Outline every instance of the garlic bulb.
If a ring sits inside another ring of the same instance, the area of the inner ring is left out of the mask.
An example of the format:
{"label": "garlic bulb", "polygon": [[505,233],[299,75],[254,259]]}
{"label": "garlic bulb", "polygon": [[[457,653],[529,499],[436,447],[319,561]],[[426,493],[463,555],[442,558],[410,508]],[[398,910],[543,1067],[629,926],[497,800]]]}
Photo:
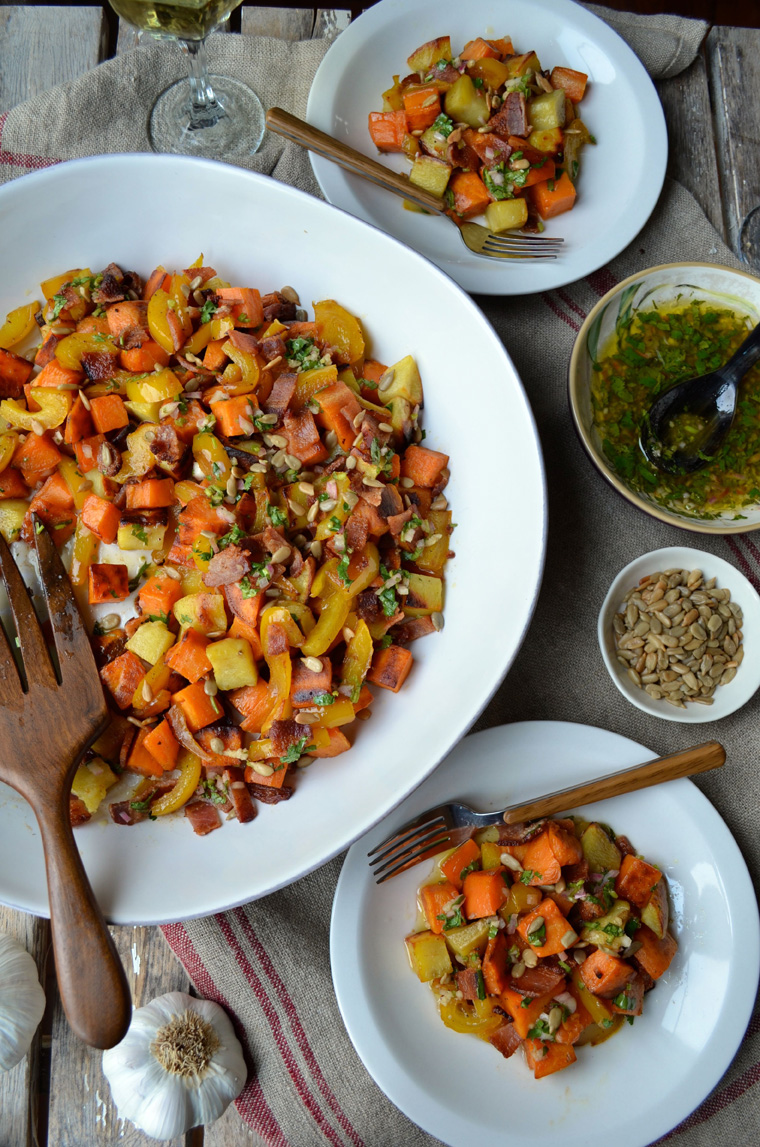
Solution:
{"label": "garlic bulb", "polygon": [[243,1089],[247,1074],[241,1047],[228,1017],[220,1005],[179,992],[170,992],[135,1010],[127,1035],[117,1046],[104,1052],[102,1062],[120,1118],[129,1120],[148,1135],[160,1140],[173,1138],[196,1126],[208,1124],[218,1118]]}
{"label": "garlic bulb", "polygon": [[39,981],[36,965],[30,954],[18,943],[8,935],[0,934],[0,1071],[8,1070],[21,1061],[28,1050],[45,1008],[45,996]]}

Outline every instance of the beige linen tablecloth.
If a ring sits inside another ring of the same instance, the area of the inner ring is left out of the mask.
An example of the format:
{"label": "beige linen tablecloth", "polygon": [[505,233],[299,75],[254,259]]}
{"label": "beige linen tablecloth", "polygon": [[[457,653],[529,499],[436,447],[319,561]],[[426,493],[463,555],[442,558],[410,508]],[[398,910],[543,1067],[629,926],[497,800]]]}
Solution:
{"label": "beige linen tablecloth", "polygon": [[[610,286],[632,272],[659,262],[695,259],[734,265],[735,261],[684,187],[668,182],[649,225],[611,265],[566,288],[523,299],[479,299],[516,363],[535,411],[547,464],[550,526],[546,572],[536,614],[520,655],[477,727],[524,719],[557,719],[588,723],[626,734],[660,752],[681,747],[690,739],[683,727],[643,715],[620,696],[606,674],[595,640],[595,617],[611,579],[625,563],[646,550],[691,541],[679,531],[645,517],[613,493],[590,466],[571,428],[566,396],[567,365],[573,341],[586,313]],[[252,1132],[252,1143],[274,1147],[422,1147],[436,1142],[398,1112],[369,1078],[345,1034],[330,981],[328,933],[332,895],[341,865],[340,857],[303,881],[259,902],[213,918],[166,927],[163,932],[202,995],[219,1001],[234,1015],[249,1058],[250,1079],[236,1106]],[[185,69],[179,51],[167,44],[151,44],[100,66],[87,76],[42,95],[0,117],[0,182],[64,159],[105,152],[147,150],[146,115],[156,95]],[[211,68],[249,82],[267,107],[275,103],[303,117],[310,82],[327,46],[319,41],[292,43],[227,35],[210,38]],[[760,846],[756,829],[760,795],[755,755],[758,698],[732,718],[700,727],[700,736],[721,738],[730,752],[730,769],[698,781],[735,833],[755,877],[760,876]],[[756,1013],[731,1070],[701,1107],[668,1137],[692,1147],[729,1143],[741,1147],[756,1143],[760,1100],[760,1018]],[[630,42],[655,78],[676,75],[694,59],[706,25],[673,17],[634,17],[597,9]],[[305,154],[269,135],[247,166],[319,194]],[[760,551],[752,535],[726,539],[695,538],[695,544],[731,560],[760,585]]]}

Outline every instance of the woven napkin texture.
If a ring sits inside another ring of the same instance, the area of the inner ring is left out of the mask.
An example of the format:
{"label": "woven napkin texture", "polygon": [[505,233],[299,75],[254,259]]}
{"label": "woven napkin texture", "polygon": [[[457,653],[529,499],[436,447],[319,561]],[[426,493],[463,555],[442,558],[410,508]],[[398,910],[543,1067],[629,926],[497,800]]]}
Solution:
{"label": "woven napkin texture", "polygon": [[[641,714],[620,696],[607,675],[595,642],[595,618],[610,581],[624,564],[646,550],[691,541],[682,532],[645,517],[613,493],[592,469],[572,430],[567,408],[566,372],[573,341],[586,313],[604,292],[627,275],[654,263],[694,259],[736,264],[692,197],[680,185],[668,183],[650,223],[614,263],[570,287],[523,299],[478,299],[510,352],[527,389],[537,420],[547,466],[550,529],[546,570],[536,613],[521,654],[477,727],[519,720],[571,720],[614,730],[662,752],[685,745],[685,729]],[[345,1034],[330,980],[328,933],[332,898],[342,859],[338,858],[302,881],[264,900],[215,917],[165,927],[163,933],[203,996],[219,1001],[234,1017],[249,1060],[250,1079],[236,1105],[256,1147],[426,1147],[437,1142],[406,1119],[373,1084]],[[179,51],[166,43],[143,46],[0,117],[0,182],[68,158],[113,151],[148,150],[145,122],[154,97],[185,69]],[[310,82],[327,46],[317,41],[294,43],[227,35],[210,38],[211,68],[250,83],[266,106],[276,104],[303,116]],[[739,1147],[756,1143],[760,1099],[752,1087],[760,1078],[760,1017],[756,1014],[730,1071],[702,1106],[668,1136],[690,1147],[729,1142]],[[753,830],[760,804],[760,781],[753,763],[758,700],[718,725],[702,725],[699,738],[720,737],[730,752],[731,769],[698,782],[726,819],[754,873],[760,877],[760,844]],[[593,8],[631,43],[654,78],[676,75],[693,61],[707,25],[674,17],[636,17]],[[307,159],[300,150],[270,135],[248,166],[318,194]],[[733,561],[760,588],[760,550],[749,535],[725,539],[696,538],[695,544]]]}

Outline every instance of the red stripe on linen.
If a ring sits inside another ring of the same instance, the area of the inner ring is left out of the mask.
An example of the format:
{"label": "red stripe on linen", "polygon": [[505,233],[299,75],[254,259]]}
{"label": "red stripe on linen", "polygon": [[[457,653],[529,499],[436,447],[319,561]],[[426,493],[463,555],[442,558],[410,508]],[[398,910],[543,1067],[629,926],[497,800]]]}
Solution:
{"label": "red stripe on linen", "polygon": [[219,914],[213,917],[234,955],[236,961],[258,1001],[267,1019],[276,1045],[286,1066],[298,1094],[305,1107],[330,1143],[335,1147],[342,1147],[340,1139],[334,1128],[330,1125],[309,1089],[288,1043],[279,1018],[264,987],[247,957],[224,914]]}
{"label": "red stripe on linen", "polygon": [[541,295],[543,302],[549,307],[552,312],[574,330],[576,333],[580,331],[580,325],[564,313],[549,294],[545,293]]}
{"label": "red stripe on linen", "polygon": [[745,575],[756,590],[760,593],[760,580],[742,551],[735,538],[729,535],[725,539],[727,544],[734,554]]}
{"label": "red stripe on linen", "polygon": [[[746,549],[750,551],[751,556],[756,563],[760,566],[760,551],[754,541],[751,540],[751,535],[748,534],[740,535],[741,539],[741,543]],[[738,544],[739,538],[735,539]]]}
{"label": "red stripe on linen", "polygon": [[760,1062],[747,1069],[742,1076],[716,1095],[709,1098],[690,1116],[665,1136],[657,1142],[663,1143],[707,1121],[728,1107],[760,1080]]}
{"label": "red stripe on linen", "polygon": [[604,267],[586,277],[586,281],[591,289],[598,297],[602,297],[610,290],[617,286],[619,281],[608,267]]}
{"label": "red stripe on linen", "polygon": [[560,289],[556,291],[557,296],[561,299],[570,310],[576,314],[584,321],[587,316],[587,312],[576,303],[566,291]]}
{"label": "red stripe on linen", "polygon": [[[264,1138],[269,1147],[289,1147],[288,1141],[278,1124],[264,1096],[259,1080],[250,1068],[254,1060],[247,1043],[245,1034],[240,1025],[235,1023],[236,1031],[246,1052],[249,1068],[249,1077],[243,1090],[235,1103],[238,1112],[246,1123]],[[225,1007],[234,1024],[234,1013],[229,1003],[214,983],[194,947],[182,924],[163,925],[162,931],[171,949],[180,960],[203,995]]]}
{"label": "red stripe on linen", "polygon": [[25,167],[34,170],[42,169],[58,163],[62,160],[6,151],[2,151],[2,133],[9,113],[7,112],[0,116],[0,165]]}
{"label": "red stripe on linen", "polygon": [[260,969],[266,973],[284,1009],[304,1058],[319,1088],[342,1127],[356,1147],[365,1147],[364,1142],[353,1127],[341,1107],[338,1100],[324,1077],[310,1044],[294,1003],[263,945],[254,932],[250,921],[243,908],[236,908],[233,913],[252,949]]}

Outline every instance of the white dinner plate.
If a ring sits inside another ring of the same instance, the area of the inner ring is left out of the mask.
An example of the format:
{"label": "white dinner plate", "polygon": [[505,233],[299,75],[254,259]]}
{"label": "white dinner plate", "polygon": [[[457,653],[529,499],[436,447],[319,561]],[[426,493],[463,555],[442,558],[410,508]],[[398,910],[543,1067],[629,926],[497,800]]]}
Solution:
{"label": "white dinner plate", "polygon": [[[286,805],[260,806],[256,820],[244,826],[233,820],[203,839],[195,835],[182,815],[128,827],[114,825],[101,817],[77,830],[76,839],[105,915],[117,923],[155,923],[209,914],[268,894],[324,863],[366,831],[420,783],[466,731],[501,680],[521,644],[539,589],[545,542],[545,484],[539,444],[531,412],[513,364],[486,318],[453,281],[414,251],[334,207],[276,181],[223,164],[176,156],[126,155],[79,160],[24,177],[0,187],[0,315],[37,294],[41,279],[83,265],[100,271],[111,259],[146,276],[157,264],[183,268],[200,254],[228,280],[267,291],[293,285],[309,310],[314,299],[335,298],[360,317],[375,356],[390,365],[410,353],[416,357],[425,388],[427,443],[451,455],[452,480],[447,492],[457,525],[451,546],[457,551],[446,570],[445,629],[413,645],[415,666],[397,697],[379,689],[370,722],[358,724],[352,751],[298,773],[296,793]],[[0,901],[37,913],[48,913],[42,847],[31,810],[0,784]],[[506,492],[495,520],[492,492]],[[394,289],[398,283],[415,283],[414,297]]]}
{"label": "white dinner plate", "polygon": [[563,253],[557,260],[511,262],[481,258],[467,251],[450,220],[406,211],[400,198],[350,174],[324,158],[312,155],[311,162],[322,191],[329,201],[382,228],[433,260],[469,291],[498,295],[522,295],[556,288],[591,274],[623,250],[645,224],[659,197],[667,162],[667,135],[662,107],[650,77],[632,50],[606,23],[570,0],[401,0],[382,0],[350,24],[333,43],[317,71],[308,99],[308,122],[398,172],[408,172],[410,166],[403,155],[378,155],[368,133],[368,113],[382,110],[382,92],[391,86],[393,74],[408,74],[407,57],[425,41],[450,34],[454,53],[475,37],[511,36],[517,52],[536,50],[544,68],[566,66],[589,74],[589,90],[579,106],[582,118],[598,142],[583,151],[577,201],[572,211],[547,222],[547,233],[565,238]]}
{"label": "white dinner plate", "polygon": [[430,860],[378,887],[367,863],[367,852],[408,819],[445,800],[461,798],[481,810],[495,809],[651,759],[656,754],[626,738],[592,727],[562,722],[529,722],[490,729],[465,739],[421,788],[349,851],[335,893],[331,930],[332,973],[339,1006],[353,1044],[376,1083],[410,1119],[452,1147],[484,1143],[506,1147],[585,1147],[597,1133],[616,1147],[645,1147],[677,1125],[704,1099],[728,1068],[749,1021],[756,993],[760,955],[757,903],[746,865],[728,829],[711,804],[689,780],[681,780],[576,810],[610,825],[667,874],[671,899],[671,926],[680,947],[669,970],[645,998],[644,1015],[599,1047],[579,1049],[577,1062],[567,1070],[536,1082],[519,1053],[507,1061],[490,1044],[448,1030],[441,1022],[432,992],[410,971],[403,940],[415,925],[415,889],[430,867]]}

